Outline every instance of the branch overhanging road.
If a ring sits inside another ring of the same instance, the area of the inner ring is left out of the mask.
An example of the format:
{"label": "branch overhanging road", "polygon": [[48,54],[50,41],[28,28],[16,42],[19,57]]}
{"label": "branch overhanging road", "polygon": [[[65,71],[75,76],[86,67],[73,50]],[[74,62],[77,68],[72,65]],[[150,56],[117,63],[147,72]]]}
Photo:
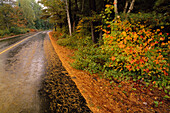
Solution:
{"label": "branch overhanging road", "polygon": [[[62,73],[65,70],[61,63],[52,46],[49,38],[46,31],[32,34],[0,41],[0,113],[33,113],[56,112],[63,112],[63,110],[66,112],[73,112],[74,110],[78,112],[91,112],[87,106],[85,100],[81,95],[75,84],[71,79],[71,78]],[[48,100],[48,95],[54,97]],[[53,111],[48,108],[56,108]],[[50,101],[53,106],[48,105]],[[45,91],[46,96],[42,96]],[[60,98],[57,101],[57,96]],[[51,87],[47,86],[50,84]],[[43,78],[46,77],[46,80]],[[60,107],[58,106],[60,103]]]}

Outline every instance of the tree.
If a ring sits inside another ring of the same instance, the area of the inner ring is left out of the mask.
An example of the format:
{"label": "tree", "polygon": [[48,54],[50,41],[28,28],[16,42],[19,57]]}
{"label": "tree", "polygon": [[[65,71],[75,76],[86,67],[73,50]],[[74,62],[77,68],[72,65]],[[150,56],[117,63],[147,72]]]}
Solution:
{"label": "tree", "polygon": [[114,0],[114,4],[115,14],[116,16],[118,14],[117,1],[118,0]]}
{"label": "tree", "polygon": [[46,8],[44,9],[42,9],[42,14],[41,19],[47,20],[48,18],[49,20],[49,22],[53,24],[56,31],[56,27],[59,26],[61,29],[65,23],[66,25],[65,20],[67,20],[67,17],[65,7],[65,2],[60,0],[49,0],[48,2],[45,0],[41,0],[39,3],[43,4]]}
{"label": "tree", "polygon": [[23,14],[24,16],[27,20],[28,21],[27,26],[31,28],[32,26],[34,29],[34,23],[35,25],[34,21],[35,19],[35,15],[34,8],[35,0],[18,0],[18,6],[23,10]]}
{"label": "tree", "polygon": [[11,14],[12,12],[13,14],[13,9],[11,5],[7,4],[2,4],[4,5],[0,6],[0,22],[1,24],[0,25],[1,27],[6,29],[10,29],[10,27],[12,26],[12,22],[11,19],[12,21]]}
{"label": "tree", "polygon": [[156,0],[156,1],[153,8],[155,10],[158,12],[163,13],[170,13],[170,2],[167,0]]}
{"label": "tree", "polygon": [[127,13],[130,13],[134,6],[134,4],[135,0],[132,0],[128,11]]}
{"label": "tree", "polygon": [[[69,11],[69,6],[68,6],[68,3],[67,0],[65,0],[65,3],[66,3],[67,21],[68,21],[69,31],[71,37],[72,36],[72,27],[71,27],[70,11]],[[71,3],[70,3],[71,4]],[[71,6],[71,5],[70,5]]]}
{"label": "tree", "polygon": [[23,16],[23,12],[18,6],[14,6],[16,7],[13,7],[13,14],[12,12],[10,17],[12,20],[11,21],[14,27],[26,27],[27,21],[25,17]]}

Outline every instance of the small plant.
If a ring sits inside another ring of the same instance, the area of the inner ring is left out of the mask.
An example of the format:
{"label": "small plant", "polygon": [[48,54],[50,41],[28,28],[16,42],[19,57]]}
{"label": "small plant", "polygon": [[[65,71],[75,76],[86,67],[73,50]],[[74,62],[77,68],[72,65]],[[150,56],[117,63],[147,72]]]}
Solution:
{"label": "small plant", "polygon": [[166,95],[165,94],[164,99],[170,99],[170,96]]}
{"label": "small plant", "polygon": [[136,91],[136,88],[132,88],[133,91]]}
{"label": "small plant", "polygon": [[101,107],[99,106],[96,107],[99,109],[101,109]]}
{"label": "small plant", "polygon": [[121,91],[125,94],[128,92],[125,91]]}
{"label": "small plant", "polygon": [[158,107],[159,102],[158,101],[154,101],[155,107]]}
{"label": "small plant", "polygon": [[123,86],[122,85],[118,85],[119,88]]}

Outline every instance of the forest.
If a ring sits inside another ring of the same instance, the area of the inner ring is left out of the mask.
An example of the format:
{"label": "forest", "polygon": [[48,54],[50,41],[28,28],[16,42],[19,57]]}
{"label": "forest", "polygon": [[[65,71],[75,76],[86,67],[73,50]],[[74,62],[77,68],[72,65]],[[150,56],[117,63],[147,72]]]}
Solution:
{"label": "forest", "polygon": [[[43,16],[40,18],[47,19],[53,23],[54,27],[53,32],[53,36],[57,38],[57,43],[62,46],[75,50],[73,58],[74,62],[70,64],[75,68],[86,71],[92,74],[96,74],[102,78],[108,79],[112,85],[113,82],[119,83],[123,81],[130,82],[128,81],[133,81],[133,84],[140,84],[143,90],[148,91],[148,87],[150,91],[155,88],[162,91],[164,96],[163,98],[169,99],[170,92],[170,78],[169,73],[170,65],[170,40],[169,34],[170,16],[170,2],[167,0],[47,0],[42,0],[38,2],[42,4],[46,7],[42,11]],[[158,101],[153,101],[156,106],[162,104],[161,99]],[[135,87],[133,90],[137,90]]]}
{"label": "forest", "polygon": [[154,86],[166,90],[164,91],[169,93],[170,76],[169,78],[169,48],[170,50],[169,41],[169,24],[170,20],[169,15],[169,4],[168,0],[118,0],[87,0],[89,1],[81,0],[64,0],[66,1],[58,0],[42,0],[38,2],[42,4],[46,7],[42,11],[43,16],[40,18],[47,19],[54,24],[54,29],[53,35],[58,38],[57,43],[63,46],[73,49],[77,50],[74,57],[75,61],[72,66],[78,69],[85,70],[91,73],[97,73],[103,77],[112,80],[119,81],[126,80],[141,81],[147,84],[154,83]]}
{"label": "forest", "polygon": [[1,0],[0,3],[0,37],[5,37],[19,34],[23,34],[28,32],[42,29],[48,29],[52,27],[52,24],[50,24],[48,18],[47,20],[43,20],[41,19],[42,11],[41,12],[42,7],[34,0]]}
{"label": "forest", "polygon": [[[18,0],[10,5],[2,2],[7,0],[2,0],[0,6],[0,36],[15,34],[26,33],[31,29],[44,30],[53,28],[52,34],[57,40],[57,44],[68,48],[75,51],[73,56],[74,62],[70,65],[77,69],[86,71],[91,74],[97,74],[98,76],[107,80],[113,85],[113,81],[117,83],[126,82],[133,82],[133,84],[140,84],[139,88],[133,87],[132,90],[136,91],[138,88],[147,91],[159,90],[163,93],[161,99],[153,101],[155,108],[162,104],[162,100],[168,103],[170,96],[170,78],[169,73],[170,65],[170,37],[169,33],[170,25],[170,4],[169,0],[39,0],[38,3],[33,0]],[[123,87],[120,84],[119,87]]]}

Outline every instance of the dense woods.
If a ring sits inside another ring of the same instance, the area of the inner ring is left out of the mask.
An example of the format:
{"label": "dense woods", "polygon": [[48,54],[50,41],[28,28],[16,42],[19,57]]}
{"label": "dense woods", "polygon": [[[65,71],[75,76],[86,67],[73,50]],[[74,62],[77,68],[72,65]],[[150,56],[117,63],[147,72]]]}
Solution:
{"label": "dense woods", "polygon": [[[109,80],[118,82],[131,80],[135,82],[141,82],[147,86],[152,85],[157,88],[161,89],[169,95],[170,94],[169,89],[170,82],[169,71],[169,48],[170,50],[169,41],[169,31],[170,19],[169,13],[170,3],[166,0],[97,0],[47,0],[42,0],[38,2],[42,4],[46,7],[42,11],[44,16],[40,17],[44,19],[48,19],[54,24],[54,28],[53,35],[58,38],[57,43],[64,46],[74,49],[76,49],[74,57],[75,61],[72,65],[73,67],[78,69],[85,70],[91,73],[96,73]],[[167,99],[170,97],[166,95]]]}
{"label": "dense woods", "polygon": [[42,12],[41,10],[42,8],[39,4],[34,1],[36,0],[15,0],[17,1],[11,0],[1,0],[0,3],[0,36],[3,37],[8,35],[12,35],[25,33],[30,31],[30,29],[48,29],[52,26],[49,24],[49,20],[44,20],[40,19]]}
{"label": "dense woods", "polygon": [[[82,0],[63,0],[65,1],[57,0],[42,0],[38,2],[41,3],[47,8],[42,9],[44,17],[41,17],[45,19],[48,18],[55,24],[55,27],[64,28],[66,31],[66,33],[69,32],[70,36],[74,33],[77,32],[76,29],[79,28],[83,29],[80,24],[83,24],[86,28],[84,28],[90,32],[91,32],[92,39],[95,44],[99,38],[102,34],[100,30],[96,28],[98,28],[103,25],[107,25],[104,22],[105,19],[110,19],[109,20],[115,19],[115,15],[119,16],[118,15],[122,17],[122,19],[129,19],[130,17],[134,17],[135,19],[139,19],[139,15],[138,12],[142,13],[140,19],[144,19],[142,21],[146,20],[155,21],[155,19],[158,19],[158,21],[165,21],[161,23],[163,24],[163,25],[168,23],[169,21],[169,17],[168,19],[169,13],[169,5],[168,0],[149,0],[151,1],[143,0],[118,0],[120,1],[114,0],[90,0],[86,1]],[[105,6],[108,4],[113,4],[112,8],[107,11],[105,10]],[[110,13],[105,15],[106,17],[104,20],[100,15],[104,13]],[[84,22],[80,23],[80,20],[84,20]],[[155,26],[155,23],[152,24]],[[149,21],[148,24],[150,23]]]}

